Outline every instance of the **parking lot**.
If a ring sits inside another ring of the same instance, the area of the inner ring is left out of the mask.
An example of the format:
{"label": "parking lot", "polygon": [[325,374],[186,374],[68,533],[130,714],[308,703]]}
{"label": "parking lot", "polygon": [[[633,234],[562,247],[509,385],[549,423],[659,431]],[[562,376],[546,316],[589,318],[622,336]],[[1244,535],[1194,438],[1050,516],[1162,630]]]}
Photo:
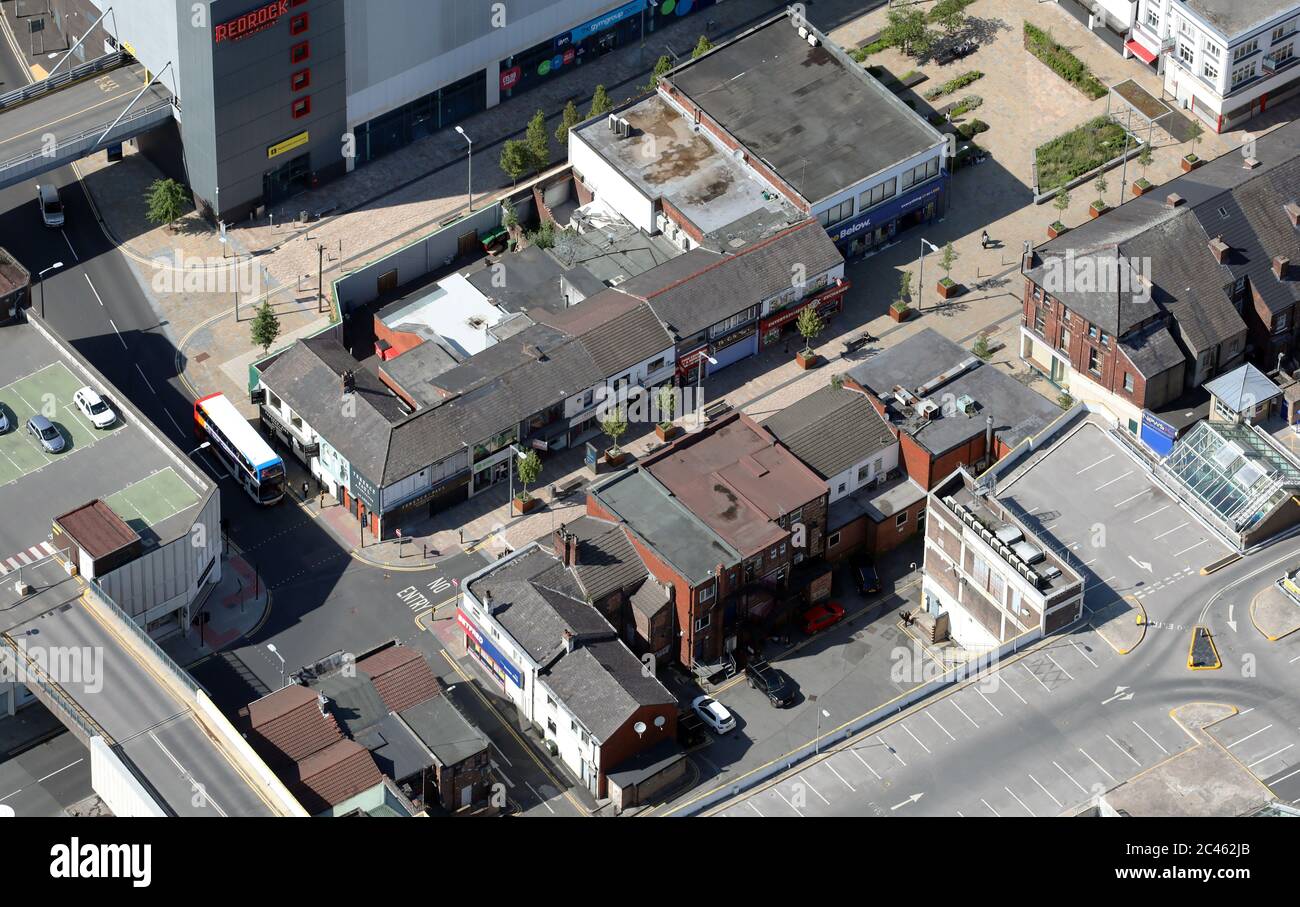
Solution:
{"label": "parking lot", "polygon": [[1229,554],[1229,549],[1187,509],[1154,484],[1142,467],[1104,430],[1089,420],[999,491],[999,498],[1027,514],[1026,521],[1057,547],[1069,550],[1074,564],[1090,575],[1087,606],[1097,612],[1118,597],[1131,596],[1140,601],[1154,620],[1171,618],[1177,605],[1185,599],[1181,584],[1199,573],[1200,568]]}
{"label": "parking lot", "polygon": [[[100,498],[144,537],[169,535],[173,519],[179,527],[202,496],[170,453],[146,433],[81,363],[64,355],[33,326],[24,324],[9,326],[0,336],[0,402],[12,426],[0,439],[0,549],[0,569],[7,570],[47,550],[52,518]],[[105,430],[95,429],[72,401],[73,395],[82,386],[93,386],[118,414],[118,422]],[[26,420],[36,412],[47,416],[66,444],[59,453],[47,453],[25,429]]]}
{"label": "parking lot", "polygon": [[1114,694],[1087,720],[1071,705],[1123,662],[1092,629],[1084,628],[1053,641],[1048,647],[1003,664],[988,675],[928,702],[923,708],[845,746],[775,784],[725,807],[720,816],[932,815],[937,816],[1051,816],[1074,810],[1097,794],[1192,745],[1192,741],[1163,706]]}

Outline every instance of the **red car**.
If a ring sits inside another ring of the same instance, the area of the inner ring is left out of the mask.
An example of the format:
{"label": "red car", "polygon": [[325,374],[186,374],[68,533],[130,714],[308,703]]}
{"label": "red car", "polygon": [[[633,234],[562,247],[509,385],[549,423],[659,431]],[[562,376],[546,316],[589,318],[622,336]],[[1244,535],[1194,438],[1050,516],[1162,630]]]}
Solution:
{"label": "red car", "polygon": [[810,635],[814,634],[835,624],[844,618],[846,613],[844,608],[836,602],[833,601],[813,606],[803,614],[805,632]]}

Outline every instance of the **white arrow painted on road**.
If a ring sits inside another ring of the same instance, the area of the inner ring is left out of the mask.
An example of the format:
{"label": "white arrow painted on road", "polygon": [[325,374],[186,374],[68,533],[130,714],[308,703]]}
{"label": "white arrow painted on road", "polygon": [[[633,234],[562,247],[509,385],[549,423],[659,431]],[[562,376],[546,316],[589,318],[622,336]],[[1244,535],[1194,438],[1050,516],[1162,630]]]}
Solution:
{"label": "white arrow painted on road", "polygon": [[1226,623],[1234,633],[1237,632],[1237,623],[1233,617],[1233,613],[1235,608],[1235,604],[1230,604],[1229,609],[1229,614]]}
{"label": "white arrow painted on road", "polygon": [[1122,701],[1126,701],[1131,700],[1134,696],[1133,691],[1125,692],[1130,689],[1126,686],[1117,686],[1113,695],[1107,699],[1103,700],[1101,704],[1105,705],[1117,700]]}
{"label": "white arrow painted on road", "polygon": [[1150,573],[1154,571],[1150,562],[1139,561],[1131,555],[1127,557],[1138,567]]}
{"label": "white arrow painted on road", "polygon": [[896,810],[904,806],[909,805],[918,801],[923,797],[924,793],[915,793],[902,802],[892,807],[891,806],[891,811]]}

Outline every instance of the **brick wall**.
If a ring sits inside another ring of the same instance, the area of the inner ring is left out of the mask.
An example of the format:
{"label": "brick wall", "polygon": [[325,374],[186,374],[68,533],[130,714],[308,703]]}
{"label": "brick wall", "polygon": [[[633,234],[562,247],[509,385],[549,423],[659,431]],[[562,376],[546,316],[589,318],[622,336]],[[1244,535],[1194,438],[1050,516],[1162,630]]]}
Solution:
{"label": "brick wall", "polygon": [[[677,704],[673,702],[654,706],[643,706],[637,709],[619,729],[606,740],[601,742],[600,751],[598,798],[607,796],[606,774],[615,769],[628,758],[654,746],[663,740],[676,738],[677,728]],[[635,725],[639,720],[648,727],[645,733],[638,735],[635,730]],[[655,719],[662,716],[665,724],[662,729],[656,728]]]}

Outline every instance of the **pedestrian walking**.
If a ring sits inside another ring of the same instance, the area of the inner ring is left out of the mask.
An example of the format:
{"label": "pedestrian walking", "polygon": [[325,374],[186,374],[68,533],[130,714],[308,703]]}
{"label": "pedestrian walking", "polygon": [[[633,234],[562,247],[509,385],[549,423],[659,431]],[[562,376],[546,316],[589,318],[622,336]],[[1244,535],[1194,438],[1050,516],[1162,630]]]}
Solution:
{"label": "pedestrian walking", "polygon": [[981,242],[982,248],[987,249],[989,242],[989,235],[987,230],[983,230],[981,237]]}

